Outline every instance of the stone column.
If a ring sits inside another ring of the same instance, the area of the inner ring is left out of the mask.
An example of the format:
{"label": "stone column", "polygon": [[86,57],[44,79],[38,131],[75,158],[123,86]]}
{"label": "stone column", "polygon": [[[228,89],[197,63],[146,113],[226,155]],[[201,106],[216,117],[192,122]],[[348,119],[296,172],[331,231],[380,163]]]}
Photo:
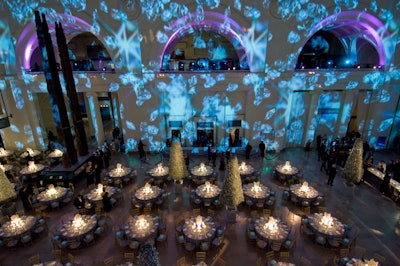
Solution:
{"label": "stone column", "polygon": [[97,142],[97,146],[101,146],[104,142],[105,138],[103,124],[101,116],[97,93],[93,92],[85,93],[88,100],[89,110],[92,123],[94,129],[95,137]]}

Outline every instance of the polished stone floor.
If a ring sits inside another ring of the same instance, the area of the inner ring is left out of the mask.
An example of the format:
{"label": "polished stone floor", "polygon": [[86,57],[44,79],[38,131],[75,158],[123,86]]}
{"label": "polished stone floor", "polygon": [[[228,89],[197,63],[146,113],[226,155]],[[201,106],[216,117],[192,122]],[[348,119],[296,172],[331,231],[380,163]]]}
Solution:
{"label": "polished stone floor", "polygon": [[[325,195],[325,204],[329,212],[340,217],[346,221],[351,221],[360,228],[360,233],[351,254],[355,254],[360,247],[366,249],[365,258],[372,258],[375,253],[379,253],[386,258],[384,265],[400,265],[399,237],[394,230],[397,221],[400,217],[399,208],[392,200],[384,196],[366,183],[350,187],[346,185],[339,169],[333,187],[327,185],[327,175],[320,171],[320,163],[316,158],[316,153],[312,151],[308,157],[301,148],[284,149],[280,154],[271,154],[262,160],[256,153],[247,161],[261,172],[261,182],[276,192],[276,201],[272,214],[282,217],[285,221],[296,229],[297,235],[296,244],[290,254],[290,262],[300,265],[300,258],[303,257],[311,261],[311,265],[333,265],[333,258],[338,255],[338,250],[316,244],[300,232],[300,217],[302,210],[283,200],[281,196],[285,186],[272,178],[271,171],[276,163],[289,160],[304,171],[304,180],[312,184]],[[80,265],[103,265],[104,259],[113,256],[115,266],[124,262],[124,253],[129,251],[120,248],[116,245],[113,228],[126,222],[131,208],[130,195],[136,185],[141,186],[145,183],[145,171],[155,166],[160,160],[164,159],[168,164],[168,157],[161,158],[160,154],[148,154],[146,163],[139,161],[137,152],[130,154],[118,154],[112,155],[111,164],[121,163],[137,170],[138,175],[135,181],[123,187],[124,200],[112,210],[106,219],[109,225],[104,235],[99,238],[92,245],[75,250],[69,250],[64,252],[65,257],[69,253],[75,257],[75,261]],[[219,265],[218,258],[222,259],[229,265],[256,265],[257,258],[261,258],[265,266],[265,252],[247,239],[246,226],[251,209],[242,203],[238,208],[236,223],[226,223],[225,243],[223,248],[211,250],[207,253],[206,264],[211,265]],[[184,256],[188,265],[196,264],[195,254],[184,250],[175,240],[175,219],[185,211],[191,211],[192,207],[188,197],[193,185],[188,181],[184,182],[182,193],[176,194],[174,184],[170,184],[167,189],[169,195],[167,201],[160,207],[161,213],[167,224],[168,237],[166,241],[156,245],[161,264],[166,266],[175,265],[176,260]],[[52,245],[46,233],[41,238],[34,240],[31,244],[15,249],[0,248],[0,259],[1,265],[28,265],[28,258],[38,253],[43,261],[53,260]],[[60,221],[64,215],[72,214],[77,212],[72,203],[59,209],[48,213],[47,225],[59,225]],[[207,155],[203,151],[199,154],[190,154],[190,163],[191,167],[207,160]],[[394,159],[399,155],[384,151],[375,153],[375,161]],[[224,208],[214,208],[217,218],[223,225],[226,221],[226,214]],[[86,189],[86,180],[79,180],[76,185],[75,194],[82,189]],[[218,171],[218,183],[222,184],[225,172]],[[240,161],[244,160],[243,151],[238,151],[236,155]],[[207,210],[201,209],[204,214]],[[217,162],[217,170],[219,163],[219,158]]]}

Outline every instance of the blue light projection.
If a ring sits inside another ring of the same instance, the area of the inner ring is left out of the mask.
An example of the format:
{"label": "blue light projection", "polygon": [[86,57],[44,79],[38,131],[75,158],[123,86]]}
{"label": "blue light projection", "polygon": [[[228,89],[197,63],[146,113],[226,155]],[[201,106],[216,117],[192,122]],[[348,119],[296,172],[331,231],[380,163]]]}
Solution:
{"label": "blue light projection", "polygon": [[[283,142],[301,144],[305,139],[312,138],[317,129],[335,135],[335,125],[340,122],[339,132],[345,132],[345,125],[350,116],[353,104],[340,102],[341,92],[321,92],[322,89],[340,89],[348,93],[364,87],[371,89],[359,103],[365,105],[389,103],[396,96],[384,85],[395,80],[400,80],[400,71],[391,65],[399,34],[398,24],[392,10],[380,5],[379,1],[371,1],[369,8],[357,12],[358,0],[335,0],[326,5],[308,0],[292,0],[264,1],[260,4],[254,5],[236,0],[222,7],[219,0],[199,1],[189,6],[175,2],[154,0],[126,1],[123,6],[117,8],[103,0],[92,9],[87,1],[62,0],[60,10],[64,9],[64,14],[57,13],[54,9],[46,7],[46,0],[6,1],[6,4],[15,23],[26,26],[20,36],[10,36],[10,25],[0,19],[0,52],[4,50],[11,51],[7,59],[10,65],[19,64],[28,70],[33,51],[37,46],[29,36],[32,31],[33,10],[38,9],[47,14],[51,22],[59,20],[70,23],[64,27],[71,38],[82,32],[91,32],[100,39],[110,54],[116,66],[117,78],[108,81],[108,75],[98,74],[104,82],[108,82],[107,90],[122,98],[121,90],[128,90],[126,98],[133,95],[131,103],[113,99],[113,104],[116,126],[120,120],[123,134],[133,133],[148,141],[150,150],[159,150],[166,144],[162,141],[171,136],[167,129],[168,119],[177,118],[182,121],[181,137],[191,143],[196,139],[197,129],[195,119],[214,122],[216,127],[228,133],[230,129],[227,124],[228,119],[235,119],[245,112],[245,101],[237,98],[236,94],[245,88],[254,99],[251,104],[258,109],[260,114],[254,121],[242,118],[242,128],[252,132],[250,139],[244,138],[243,142],[262,140],[270,147],[279,150]],[[293,71],[305,40],[309,40],[315,50],[325,53],[330,47],[326,40],[313,34],[325,28],[340,36],[341,30],[361,35],[374,47],[379,55],[379,61],[384,70],[368,71],[361,80],[349,80],[353,72],[329,70],[305,72]],[[205,38],[199,33],[206,30],[219,34],[228,40],[238,53],[240,68],[250,70],[242,79],[234,82],[223,72],[219,74],[206,72],[182,75],[178,73],[165,73],[165,78],[157,78],[156,74],[169,59],[177,41],[188,34],[193,37],[195,48],[206,49],[211,60],[221,60],[227,56],[227,50],[218,43]],[[16,109],[22,110],[27,100],[33,100],[32,91],[47,92],[46,83],[42,82],[24,95],[20,84],[9,82]],[[373,119],[359,121],[359,128],[371,136],[374,131],[387,132],[393,124],[392,113],[388,112],[379,124]],[[269,45],[281,34],[285,34],[283,40],[297,48],[267,63]],[[269,12],[275,17],[287,22],[293,22],[294,27],[283,33],[271,28],[264,14]],[[156,43],[164,48],[159,58],[155,57],[146,62],[142,61],[142,53],[148,43]],[[94,82],[87,73],[75,74],[76,86],[87,91],[94,87]],[[156,30],[150,33],[141,31],[139,22],[129,17],[132,10],[140,10],[143,15],[140,23],[154,23]],[[319,99],[315,112],[308,112],[309,105],[307,95],[308,91],[318,91]],[[26,86],[33,86],[37,78],[34,74],[22,71],[21,78]],[[130,103],[143,108],[140,120],[129,116]],[[88,96],[89,108],[97,136],[95,100]],[[233,11],[238,12],[249,21],[245,29],[232,18]],[[126,152],[136,149],[138,139],[126,138]],[[26,125],[22,129],[12,123],[11,130],[16,133],[32,133]],[[82,11],[92,19],[89,23],[77,18]],[[228,146],[228,140],[225,136],[216,141],[223,147]],[[146,104],[151,101],[160,104],[149,108]],[[111,20],[116,21],[116,27],[104,23]],[[16,146],[22,149],[24,145],[17,141]],[[20,62],[16,62],[16,55],[21,54]],[[42,135],[41,129],[36,129],[37,135]],[[332,5],[335,11],[329,14]]]}

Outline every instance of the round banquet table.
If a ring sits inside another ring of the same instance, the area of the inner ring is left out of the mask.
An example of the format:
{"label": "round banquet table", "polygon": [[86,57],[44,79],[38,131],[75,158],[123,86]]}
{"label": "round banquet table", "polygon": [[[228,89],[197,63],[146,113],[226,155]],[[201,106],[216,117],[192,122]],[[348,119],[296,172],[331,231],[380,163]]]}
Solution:
{"label": "round banquet table", "polygon": [[46,165],[39,164],[35,164],[36,167],[33,170],[31,169],[27,166],[23,168],[20,170],[20,174],[25,175],[33,175],[39,173],[43,170],[44,170],[45,166]]}
{"label": "round banquet table", "polygon": [[216,227],[214,222],[212,218],[210,217],[202,217],[205,227],[199,231],[194,229],[192,226],[196,223],[196,216],[192,217],[186,218],[183,225],[183,233],[186,239],[187,240],[194,243],[195,243],[197,247],[201,242],[210,241],[214,238],[216,230]]}
{"label": "round banquet table", "polygon": [[[34,158],[40,155],[42,153],[38,150],[32,150],[32,152],[30,154],[31,157]],[[23,152],[20,156],[20,158],[24,159],[28,157],[29,153],[27,151]]]}
{"label": "round banquet table", "polygon": [[277,165],[275,169],[278,173],[280,175],[286,176],[289,177],[295,175],[299,172],[297,167],[293,166],[290,167],[290,169],[285,169],[285,164],[279,164],[281,165]]}
{"label": "round banquet table", "polygon": [[294,195],[302,201],[307,200],[313,200],[317,198],[319,194],[318,193],[318,192],[314,187],[310,186],[308,186],[309,190],[306,192],[305,192],[301,190],[302,184],[294,184],[290,186],[290,188],[291,194]]}
{"label": "round banquet table", "polygon": [[259,186],[261,190],[257,192],[253,189],[254,185],[254,183],[243,184],[243,192],[245,196],[249,198],[253,201],[256,201],[266,199],[269,197],[270,193],[270,189],[266,186],[260,183]]}
{"label": "round banquet table", "polygon": [[1,226],[0,231],[0,238],[12,238],[16,239],[18,238],[25,233],[34,229],[37,220],[36,217],[28,215],[29,216],[27,216],[23,215],[25,216],[19,216],[23,224],[18,228],[16,228],[13,226],[11,221],[8,221]]}
{"label": "round banquet table", "polygon": [[214,171],[215,170],[211,167],[207,165],[204,165],[204,170],[201,170],[200,166],[199,165],[192,168],[191,171],[192,176],[199,178],[204,178],[202,179],[209,177],[213,175]]}
{"label": "round banquet table", "polygon": [[121,168],[122,170],[120,173],[116,167],[108,172],[108,176],[114,178],[123,178],[129,175],[133,170],[133,169],[126,167],[122,166]]}
{"label": "round banquet table", "polygon": [[45,261],[47,262],[37,263],[39,264],[35,264],[32,266],[63,266],[63,264],[61,262],[57,261]]}
{"label": "round banquet table", "polygon": [[263,240],[268,242],[269,244],[273,241],[281,242],[285,241],[289,233],[289,229],[288,226],[277,219],[277,228],[274,232],[270,232],[272,231],[266,229],[264,225],[269,221],[269,217],[265,216],[261,217],[255,221],[255,231],[258,237]]}
{"label": "round banquet table", "polygon": [[92,231],[96,228],[97,222],[97,218],[93,215],[81,215],[82,219],[84,223],[83,224],[80,228],[76,228],[73,224],[73,218],[63,224],[60,230],[61,236],[66,239],[79,239],[83,237],[88,233]]}
{"label": "round banquet table", "polygon": [[47,189],[38,194],[37,199],[39,202],[46,203],[50,203],[56,201],[60,201],[64,198],[67,193],[67,188],[58,186],[56,188],[55,186],[56,193],[54,194],[49,194],[48,192],[49,190]]}
{"label": "round banquet table", "polygon": [[158,172],[158,167],[153,168],[147,173],[152,177],[160,180],[164,180],[168,177],[169,173],[169,167],[165,166],[163,166],[161,172]]}
{"label": "round banquet table", "polygon": [[320,221],[324,214],[325,213],[315,213],[307,216],[309,221],[309,223],[312,229],[326,236],[332,237],[339,236],[343,236],[345,230],[344,229],[342,222],[340,222],[337,218],[333,217],[332,216],[333,222],[333,223],[331,227],[327,227],[320,224]]}
{"label": "round banquet table", "polygon": [[239,165],[239,170],[241,178],[242,177],[246,177],[252,175],[255,171],[254,167],[252,165],[246,164],[244,168],[241,167],[241,165]]}
{"label": "round banquet table", "polygon": [[[141,215],[137,216],[134,216],[129,218],[128,222],[123,227],[126,235],[128,239],[140,241],[138,242],[143,243],[147,240],[151,238],[154,239],[157,235],[159,224],[159,217],[148,215]],[[137,223],[139,219],[145,219],[148,223],[148,224],[147,228],[143,229],[138,226]]]}
{"label": "round banquet table", "polygon": [[137,200],[143,202],[143,203],[147,203],[156,201],[161,194],[162,189],[157,186],[151,186],[151,188],[152,192],[148,193],[145,193],[145,187],[138,188],[134,195]]}
{"label": "round banquet table", "polygon": [[199,186],[198,186],[195,191],[196,195],[200,198],[203,199],[207,199],[212,200],[218,197],[221,191],[221,190],[218,186],[211,184],[210,183],[210,188],[211,188],[208,192],[206,189],[206,185],[204,184]]}
{"label": "round banquet table", "polygon": [[14,152],[10,150],[3,150],[0,154],[0,159],[6,159],[14,154]]}
{"label": "round banquet table", "polygon": [[[87,193],[87,198],[90,202],[97,203],[101,202],[102,200],[102,194],[100,194],[97,192],[97,188],[94,188]],[[108,196],[111,197],[119,191],[120,190],[116,187],[110,186],[104,186],[103,189],[103,191],[108,192]]]}

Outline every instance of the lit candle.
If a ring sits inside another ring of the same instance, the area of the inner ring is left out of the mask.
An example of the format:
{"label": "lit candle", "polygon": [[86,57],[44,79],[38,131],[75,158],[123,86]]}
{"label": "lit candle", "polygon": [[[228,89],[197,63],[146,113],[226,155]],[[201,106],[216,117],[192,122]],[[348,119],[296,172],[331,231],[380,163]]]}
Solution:
{"label": "lit candle", "polygon": [[28,169],[31,171],[35,171],[37,167],[38,166],[36,166],[34,161],[29,161],[28,164]]}
{"label": "lit candle", "polygon": [[76,229],[78,229],[82,227],[84,223],[84,222],[81,215],[80,214],[76,214],[74,217],[73,221],[72,222],[73,227]]}
{"label": "lit candle", "polygon": [[153,191],[150,184],[148,183],[146,183],[143,190],[144,194],[147,194],[145,195],[152,193]]}
{"label": "lit candle", "polygon": [[291,170],[291,166],[290,161],[286,161],[286,162],[283,168],[284,171],[290,171]]}
{"label": "lit candle", "polygon": [[264,228],[269,231],[271,232],[275,232],[276,231],[278,227],[277,225],[277,221],[274,217],[270,216],[267,223],[265,223]]}
{"label": "lit candle", "polygon": [[116,171],[117,173],[121,173],[124,172],[124,168],[123,170],[122,165],[121,163],[117,163],[116,167]]}
{"label": "lit candle", "polygon": [[138,218],[138,219],[135,224],[138,229],[143,230],[148,228],[149,227],[149,223],[146,218],[142,215],[141,214]]}
{"label": "lit candle", "polygon": [[194,230],[199,232],[200,231],[206,227],[204,222],[202,218],[203,217],[199,215],[196,217],[196,221],[193,223],[192,228],[193,230],[194,228]]}
{"label": "lit candle", "polygon": [[246,162],[241,162],[241,166],[240,164],[239,168],[241,171],[245,171],[247,169]]}
{"label": "lit candle", "polygon": [[47,192],[46,190],[47,195],[51,197],[56,195],[57,194],[57,190],[55,188],[53,184],[50,184],[48,187]]}
{"label": "lit candle", "polygon": [[96,190],[98,195],[102,195],[104,191],[104,187],[103,184],[99,183],[97,189]]}
{"label": "lit candle", "polygon": [[260,182],[258,181],[254,181],[253,185],[251,189],[251,191],[255,192],[256,193],[262,192],[260,191],[262,190],[260,186]]}
{"label": "lit candle", "polygon": [[209,181],[206,181],[205,183],[205,187],[204,188],[206,192],[208,192],[212,191],[212,187]]}

